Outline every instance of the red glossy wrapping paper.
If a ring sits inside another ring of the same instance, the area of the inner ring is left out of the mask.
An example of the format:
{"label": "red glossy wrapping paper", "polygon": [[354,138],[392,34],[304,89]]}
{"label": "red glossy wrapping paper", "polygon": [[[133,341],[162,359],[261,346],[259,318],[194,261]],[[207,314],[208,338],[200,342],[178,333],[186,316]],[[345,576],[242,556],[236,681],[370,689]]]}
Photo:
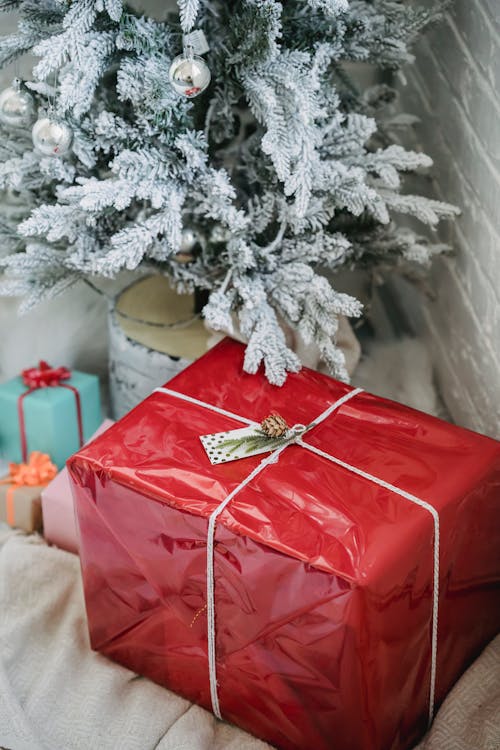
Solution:
{"label": "red glossy wrapping paper", "polygon": [[[393,750],[410,747],[426,729],[430,683],[434,525],[430,513],[399,496],[294,444],[234,497],[218,519],[214,557],[218,693],[223,717],[283,750]],[[262,456],[211,466],[198,436],[241,427],[241,423],[163,393],[155,393],[69,461],[78,518],[83,579],[92,648],[210,709],[207,651],[206,539],[209,515],[261,460]],[[477,653],[500,629],[500,533],[497,514],[500,497],[500,443],[389,401],[362,392],[307,435],[307,442],[430,503],[439,511],[441,532],[437,686],[438,703]],[[258,421],[276,410],[290,423],[309,423],[351,387],[307,369],[289,377],[282,389],[271,386],[263,376],[242,373],[244,347],[227,339],[170,382],[168,387]]]}

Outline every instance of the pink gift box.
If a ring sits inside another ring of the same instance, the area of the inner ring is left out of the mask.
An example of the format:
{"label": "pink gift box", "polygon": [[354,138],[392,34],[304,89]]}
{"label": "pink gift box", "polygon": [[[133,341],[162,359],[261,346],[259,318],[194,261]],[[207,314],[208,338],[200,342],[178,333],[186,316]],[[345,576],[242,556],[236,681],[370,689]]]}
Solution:
{"label": "pink gift box", "polygon": [[[78,541],[71,488],[67,469],[63,468],[41,493],[43,521],[43,533],[47,542],[70,552],[78,554]],[[107,418],[92,436],[89,442],[104,432],[115,423]]]}

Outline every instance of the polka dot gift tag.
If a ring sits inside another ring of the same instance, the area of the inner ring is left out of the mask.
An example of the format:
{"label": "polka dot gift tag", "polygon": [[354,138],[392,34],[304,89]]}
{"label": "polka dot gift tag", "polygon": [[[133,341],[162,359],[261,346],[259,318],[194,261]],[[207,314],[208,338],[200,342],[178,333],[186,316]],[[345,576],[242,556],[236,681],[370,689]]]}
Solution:
{"label": "polka dot gift tag", "polygon": [[212,465],[236,460],[263,453],[272,451],[289,441],[292,436],[288,429],[285,434],[274,437],[265,432],[259,424],[229,431],[199,436]]}

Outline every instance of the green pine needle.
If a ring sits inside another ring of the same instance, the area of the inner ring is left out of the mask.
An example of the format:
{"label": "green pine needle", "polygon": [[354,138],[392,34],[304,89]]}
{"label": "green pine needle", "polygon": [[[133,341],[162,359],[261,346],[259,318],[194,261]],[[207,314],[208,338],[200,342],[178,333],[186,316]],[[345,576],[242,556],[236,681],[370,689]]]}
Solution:
{"label": "green pine needle", "polygon": [[233,453],[243,448],[247,454],[257,450],[265,449],[272,451],[280,447],[288,442],[290,438],[273,438],[267,435],[263,432],[257,432],[253,434],[239,438],[229,439],[220,444],[221,448],[226,449],[229,453]]}

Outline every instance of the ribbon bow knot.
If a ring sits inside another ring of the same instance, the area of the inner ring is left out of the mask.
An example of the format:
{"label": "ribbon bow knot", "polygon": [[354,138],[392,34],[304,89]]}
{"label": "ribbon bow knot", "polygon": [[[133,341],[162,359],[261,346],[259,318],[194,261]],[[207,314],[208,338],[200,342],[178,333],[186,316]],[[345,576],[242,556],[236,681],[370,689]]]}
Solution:
{"label": "ribbon bow knot", "polygon": [[66,380],[72,377],[69,369],[62,366],[55,368],[51,366],[45,361],[41,360],[37,366],[23,370],[21,374],[24,385],[31,389],[36,389],[48,387],[56,387],[60,385],[62,380]]}
{"label": "ribbon bow knot", "polygon": [[9,477],[4,481],[21,486],[35,486],[47,484],[57,475],[57,468],[52,462],[49,455],[38,451],[34,451],[30,454],[28,462],[24,463],[11,463],[9,466]]}
{"label": "ribbon bow knot", "polygon": [[72,376],[71,370],[63,366],[55,368],[50,365],[44,360],[40,360],[38,367],[32,367],[21,371],[21,378],[27,390],[18,397],[18,416],[22,458],[26,464],[28,461],[28,447],[24,413],[24,399],[40,389],[48,388],[61,387],[70,390],[74,395],[76,411],[79,445],[82,446],[84,441],[81,402],[78,390],[75,386],[69,383],[63,382],[69,380]]}
{"label": "ribbon bow knot", "polygon": [[14,497],[16,489],[24,486],[29,487],[45,486],[57,475],[57,467],[52,463],[49,455],[34,450],[30,455],[28,461],[24,463],[10,463],[9,468],[9,475],[0,481],[0,485],[11,485],[7,489],[5,497],[6,511],[6,520],[9,525],[15,526],[15,504]]}

